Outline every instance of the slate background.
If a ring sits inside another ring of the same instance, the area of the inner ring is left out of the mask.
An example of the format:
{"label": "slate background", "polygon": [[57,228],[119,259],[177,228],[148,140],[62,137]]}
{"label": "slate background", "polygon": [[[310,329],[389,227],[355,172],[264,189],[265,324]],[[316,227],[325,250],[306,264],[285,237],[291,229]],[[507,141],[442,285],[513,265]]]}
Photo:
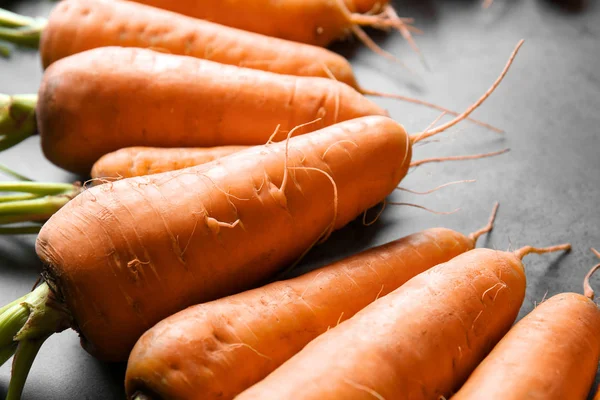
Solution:
{"label": "slate background", "polygon": [[[296,273],[315,267],[365,248],[371,247],[432,226],[445,226],[467,233],[483,225],[495,200],[500,201],[501,207],[495,231],[482,245],[503,249],[525,245],[549,245],[571,240],[575,250],[567,255],[532,256],[526,259],[529,285],[521,316],[544,298],[563,291],[581,291],[581,282],[588,269],[597,262],[589,248],[600,245],[600,220],[597,207],[600,196],[600,135],[600,8],[595,1],[565,3],[547,0],[496,0],[491,9],[483,10],[479,1],[438,0],[394,1],[400,15],[415,17],[417,26],[426,33],[416,38],[432,69],[428,73],[399,35],[371,33],[384,48],[400,57],[415,73],[380,58],[355,43],[338,44],[335,49],[350,57],[362,86],[420,97],[457,110],[464,109],[485,91],[498,74],[518,40],[524,38],[526,42],[504,82],[474,116],[504,129],[507,133],[500,136],[467,122],[439,137],[440,141],[418,147],[414,158],[487,152],[510,146],[511,153],[493,159],[422,166],[409,175],[402,185],[421,191],[457,179],[477,179],[476,183],[452,187],[428,196],[419,196],[398,192],[391,196],[393,200],[414,202],[439,210],[462,209],[454,215],[441,216],[406,207],[389,207],[375,225],[365,228],[357,221],[336,234],[325,244],[315,249]],[[125,365],[102,364],[81,350],[76,333],[66,332],[48,339],[32,368],[23,399],[123,399],[122,383]],[[34,283],[41,267],[34,250],[34,236],[0,237],[0,304],[4,304],[24,294]],[[78,178],[53,166],[42,157],[37,136],[0,155],[0,162],[36,180],[69,182]],[[16,50],[10,59],[0,59],[0,91],[8,94],[36,92],[42,74],[38,54],[33,51]],[[378,99],[411,133],[425,128],[438,114],[434,111],[391,100]],[[2,0],[1,5],[27,15],[47,15],[54,5],[46,0],[9,2]],[[9,375],[9,363],[0,369],[0,396],[5,396]]]}

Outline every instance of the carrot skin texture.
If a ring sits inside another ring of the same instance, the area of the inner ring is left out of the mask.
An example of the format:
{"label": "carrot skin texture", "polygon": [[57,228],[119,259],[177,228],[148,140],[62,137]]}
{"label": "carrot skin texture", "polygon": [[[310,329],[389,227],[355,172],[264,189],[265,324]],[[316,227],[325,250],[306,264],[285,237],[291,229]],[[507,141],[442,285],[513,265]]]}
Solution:
{"label": "carrot skin texture", "polygon": [[52,12],[42,35],[40,45],[43,67],[47,67],[59,59],[93,48],[112,46],[150,48],[161,49],[168,53],[195,57],[231,65],[243,66],[289,75],[328,77],[326,69],[330,70],[335,78],[356,88],[357,84],[350,64],[342,56],[323,48],[283,40],[240,30],[127,1],[101,0],[67,0],[59,3]]}
{"label": "carrot skin texture", "polygon": [[[387,115],[387,112],[347,85],[325,78],[289,76],[219,64],[189,57],[164,54],[144,49],[107,47],[90,50],[63,59],[51,65],[46,71],[39,93],[37,120],[44,153],[50,161],[63,168],[76,173],[87,174],[100,156],[125,147],[140,146],[163,147],[208,147],[228,145],[250,145],[265,144],[279,123],[283,132],[321,117],[318,122],[304,128],[298,133],[304,133],[347,120],[368,115]],[[276,139],[285,138],[281,133]]]}
{"label": "carrot skin texture", "polygon": [[315,339],[302,350],[263,380],[238,396],[237,400],[260,399],[376,399],[375,393],[384,399],[439,399],[441,395],[447,397],[463,382],[496,342],[504,335],[516,318],[525,294],[525,276],[522,264],[514,254],[485,249],[476,249],[460,255],[417,276],[398,289],[363,309],[353,317]]}
{"label": "carrot skin texture", "polygon": [[387,294],[418,274],[473,248],[474,241],[457,232],[442,228],[435,228],[414,234],[334,263],[328,266],[293,279],[273,283],[263,287],[186,309],[158,323],[140,338],[129,357],[125,386],[130,397],[137,391],[156,394],[161,398],[196,398],[200,392],[203,399],[231,399],[266,376],[316,337],[350,317],[376,299]]}
{"label": "carrot skin texture", "polygon": [[[280,189],[284,177],[285,142],[255,147],[215,161],[210,168],[200,166],[167,173],[127,179],[89,189],[71,201],[43,226],[36,243],[37,253],[46,266],[46,275],[59,298],[63,299],[73,314],[87,350],[104,360],[126,360],[130,350],[143,332],[165,317],[190,306],[244,290],[263,281],[282,267],[292,262],[311,246],[331,227],[339,229],[392,192],[407,172],[411,156],[410,140],[403,128],[388,117],[367,117],[338,124],[313,133],[292,138],[289,143],[288,180],[284,195]],[[337,216],[334,215],[334,192],[332,182],[321,172],[291,167],[311,167],[325,171],[335,180],[338,191]]]}
{"label": "carrot skin texture", "polygon": [[586,398],[594,381],[600,355],[600,311],[595,303],[583,295],[572,293],[563,293],[555,296],[537,306],[534,310],[515,325],[471,375],[463,387],[451,398],[456,400],[475,399],[490,399],[517,400],[535,399],[558,400],[578,400]]}
{"label": "carrot skin texture", "polygon": [[92,168],[91,175],[92,179],[119,179],[172,171],[207,163],[248,148],[245,146],[223,146],[210,148],[164,148],[130,147],[106,154],[97,161]]}
{"label": "carrot skin texture", "polygon": [[[289,40],[321,46],[326,46],[335,41],[349,36],[352,23],[344,13],[337,1],[321,0],[286,0],[282,1],[258,0],[247,1],[243,0],[174,1],[168,0],[134,0],[140,3],[211,21],[249,31]],[[371,0],[342,0],[350,12],[366,13],[372,10],[381,10],[389,1]]]}

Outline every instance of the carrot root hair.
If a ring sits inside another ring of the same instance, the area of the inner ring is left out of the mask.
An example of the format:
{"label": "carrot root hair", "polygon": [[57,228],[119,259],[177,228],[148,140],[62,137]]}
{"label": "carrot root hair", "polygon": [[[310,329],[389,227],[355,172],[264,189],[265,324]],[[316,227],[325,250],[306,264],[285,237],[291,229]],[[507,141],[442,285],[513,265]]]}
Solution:
{"label": "carrot root hair", "polygon": [[388,202],[387,204],[391,205],[400,206],[406,206],[420,209],[437,215],[450,215],[460,211],[460,207],[452,211],[439,211],[433,210],[421,205],[411,203],[403,202]]}
{"label": "carrot root hair", "polygon": [[[583,285],[584,295],[590,299],[590,300],[594,300],[595,296],[595,293],[592,287],[591,288],[590,280],[592,276],[596,271],[600,269],[600,264],[597,264],[587,273],[584,279]],[[600,252],[593,248],[591,248],[591,250],[599,259],[600,257]]]}
{"label": "carrot root hair", "polygon": [[473,241],[474,245],[476,244],[478,239],[483,235],[492,231],[497,216],[497,212],[499,208],[499,202],[496,202],[494,206],[491,214],[488,221],[487,225],[480,229],[474,232],[469,235],[469,239]]}
{"label": "carrot root hair", "polygon": [[455,181],[440,185],[435,188],[431,189],[430,190],[421,192],[401,187],[397,187],[396,189],[402,191],[413,194],[418,195],[426,195],[431,194],[440,190],[447,187],[460,184],[469,183],[473,183],[477,181],[475,180],[462,180],[458,181]]}
{"label": "carrot root hair", "polygon": [[571,250],[571,244],[562,244],[558,245],[544,248],[538,248],[530,246],[526,246],[520,249],[515,251],[514,253],[519,259],[523,259],[526,256],[530,254],[542,254],[556,252],[561,251],[565,251],[567,252]]}
{"label": "carrot root hair", "polygon": [[511,54],[508,61],[497,79],[485,93],[473,104],[469,107],[461,114],[452,120],[436,128],[428,130],[412,135],[411,138],[413,144],[438,134],[454,126],[468,117],[474,111],[492,94],[502,81],[508,72],[513,63],[514,60],[525,40],[520,40]]}
{"label": "carrot root hair", "polygon": [[500,155],[506,153],[511,150],[507,148],[499,151],[488,153],[471,155],[440,157],[431,158],[415,161],[410,164],[410,167],[414,167],[429,163],[441,162],[450,161],[459,161],[479,159],[492,157]]}

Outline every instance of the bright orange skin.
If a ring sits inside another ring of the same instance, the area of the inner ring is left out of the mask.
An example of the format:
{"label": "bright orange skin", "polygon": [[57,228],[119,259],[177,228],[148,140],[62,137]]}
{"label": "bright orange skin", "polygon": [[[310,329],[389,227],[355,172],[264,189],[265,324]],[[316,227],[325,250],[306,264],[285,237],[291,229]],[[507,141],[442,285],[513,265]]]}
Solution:
{"label": "bright orange skin", "polygon": [[528,315],[515,325],[473,373],[462,388],[452,399],[527,400],[541,399],[548,400],[579,400],[587,398],[594,380],[600,356],[600,311],[595,303],[583,295],[572,293],[563,293],[555,296],[539,305]]}
{"label": "bright orange skin", "polygon": [[439,400],[441,395],[447,397],[457,389],[498,340],[507,332],[517,316],[525,294],[525,276],[522,264],[515,254],[485,249],[476,249],[460,255],[417,276],[398,289],[368,306],[350,319],[313,340],[306,347],[263,380],[238,396],[237,400],[262,399],[312,400],[323,399],[334,400],[351,399],[356,400],[380,398],[413,400],[422,399]]}
{"label": "bright orange skin", "polygon": [[[297,126],[321,118],[297,133],[306,133],[338,122],[369,115],[387,115],[386,111],[347,85],[330,79],[284,75],[214,63],[210,61],[183,56],[170,55],[142,49],[106,47],[86,51],[63,59],[51,65],[46,71],[39,93],[37,120],[44,153],[50,161],[63,168],[76,173],[87,174],[98,159],[105,154],[125,147],[140,146],[163,147],[209,147],[229,145],[256,145],[266,143],[278,125],[284,133]],[[276,140],[285,139],[285,134],[280,133]]]}
{"label": "bright orange skin", "polygon": [[326,49],[248,32],[127,1],[103,0],[66,0],[59,3],[51,14],[42,35],[40,50],[44,68],[62,58],[93,48],[111,46],[154,48],[171,54],[186,55],[226,64],[240,66],[289,75],[329,77],[327,70],[339,81],[358,87],[350,63],[341,56]]}
{"label": "bright orange skin", "polygon": [[247,149],[247,146],[225,146],[209,148],[167,148],[133,147],[124,148],[105,155],[94,164],[91,173],[92,179],[119,179],[177,170],[211,162],[235,152]]}
{"label": "bright orange skin", "polygon": [[299,351],[314,338],[347,319],[379,297],[387,294],[421,272],[474,248],[474,241],[457,232],[442,228],[427,230],[366,251],[294,279],[272,283],[264,287],[188,308],[162,321],[144,334],[137,343],[129,358],[126,380],[127,393],[130,397],[138,391],[157,398],[172,399],[231,399],[266,376]]}
{"label": "bright orange skin", "polygon": [[[169,10],[186,15],[211,21],[233,27],[274,37],[321,46],[328,46],[331,42],[348,37],[352,23],[340,7],[336,0],[180,0],[134,0],[137,2]],[[377,11],[388,4],[389,0],[342,0],[350,12],[366,13],[372,10]]]}
{"label": "bright orange skin", "polygon": [[[122,180],[86,190],[51,217],[37,237],[36,251],[46,266],[47,281],[71,311],[87,350],[101,359],[115,361],[126,360],[137,339],[149,328],[164,318],[190,306],[242,291],[260,283],[297,259],[329,230],[341,228],[364,211],[380,202],[394,190],[409,168],[412,145],[403,127],[387,117],[368,117],[342,123],[290,139],[287,185],[281,190],[284,174],[285,142],[250,148],[208,164],[172,172]],[[311,167],[327,172],[337,184],[338,201],[335,215],[333,183],[322,172],[294,167]]]}

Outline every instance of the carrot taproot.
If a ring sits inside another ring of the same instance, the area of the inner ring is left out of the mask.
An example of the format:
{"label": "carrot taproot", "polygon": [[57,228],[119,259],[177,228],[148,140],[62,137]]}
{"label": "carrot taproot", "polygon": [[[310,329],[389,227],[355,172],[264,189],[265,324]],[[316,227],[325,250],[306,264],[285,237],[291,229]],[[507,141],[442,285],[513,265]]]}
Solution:
{"label": "carrot taproot", "polygon": [[[506,74],[519,48],[520,42],[499,77],[480,99],[454,120],[421,133],[408,135],[402,126],[385,116],[370,116],[347,121],[304,135],[293,137],[294,130],[289,131],[287,141],[258,146],[232,154],[216,162],[176,171],[123,180],[91,188],[70,201],[43,226],[36,242],[36,252],[44,264],[44,282],[40,289],[23,297],[0,315],[0,337],[11,337],[0,350],[2,354],[12,351],[18,341],[9,391],[20,394],[30,367],[40,346],[48,336],[69,326],[77,330],[87,351],[104,360],[124,360],[143,332],[162,319],[187,307],[250,288],[298,258],[363,212],[381,201],[395,189],[410,167],[413,144],[439,133],[463,120],[490,95]],[[24,324],[7,324],[15,315],[27,312]]]}
{"label": "carrot taproot", "polygon": [[92,179],[118,179],[177,170],[210,162],[233,153],[247,148],[247,146],[224,146],[211,148],[164,148],[134,147],[124,148],[102,156],[93,166],[91,172]]}
{"label": "carrot taproot", "polygon": [[[39,47],[44,68],[65,57],[93,48],[111,46],[154,48],[170,53],[206,59],[225,64],[242,66],[291,75],[328,77],[327,69],[339,81],[358,87],[350,63],[341,56],[326,49],[248,32],[129,1],[101,0],[63,0],[55,7],[47,20],[31,19],[27,25],[16,28],[0,28],[0,38],[17,43]],[[28,40],[24,42],[21,38],[26,35]]]}
{"label": "carrot taproot", "polygon": [[567,244],[546,249],[527,247],[513,253],[484,249],[477,249],[464,253],[413,278],[399,288],[368,306],[348,320],[318,337],[266,378],[238,396],[238,400],[261,399],[377,399],[438,399],[449,396],[463,382],[496,342],[507,332],[517,316],[525,295],[526,281],[522,258],[528,254],[570,249]]}
{"label": "carrot taproot", "polygon": [[308,126],[297,133],[303,133],[357,117],[369,115],[388,115],[386,111],[347,85],[325,78],[289,76],[219,64],[189,57],[170,55],[137,48],[107,48],[86,51],[56,62],[47,69],[39,93],[37,108],[37,125],[45,155],[53,163],[72,172],[89,173],[91,167],[102,155],[124,147],[137,146],[178,147],[207,147],[227,145],[253,145],[265,143],[277,125],[281,124],[281,131],[288,131],[298,125],[320,118],[319,122]]}
{"label": "carrot taproot", "polygon": [[227,145],[248,145],[265,143],[278,124],[284,132],[306,122],[319,118],[319,122],[304,128],[299,134],[361,116],[372,115],[388,115],[386,111],[347,85],[326,78],[289,76],[219,64],[189,57],[164,54],[137,48],[107,48],[91,49],[56,62],[45,72],[37,104],[37,125],[45,155],[53,163],[72,172],[87,174],[94,163],[103,155],[123,147],[140,146],[173,147],[207,147]]}
{"label": "carrot taproot", "polygon": [[[39,48],[44,69],[57,60],[94,48],[113,46],[147,48],[177,55],[184,55],[236,66],[289,75],[325,77],[345,83],[365,95],[392,98],[445,111],[453,115],[457,113],[427,101],[396,94],[365,89],[358,84],[350,63],[343,57],[326,49],[252,33],[189,17],[126,0],[64,0],[58,4],[48,19],[25,17],[0,9],[0,38],[18,44]],[[471,118],[475,123],[497,131],[499,129]],[[14,27],[1,27],[5,22],[11,22]]]}
{"label": "carrot taproot", "polygon": [[363,252],[293,279],[273,283],[263,287],[189,308],[165,319],[144,334],[138,341],[129,358],[125,384],[129,398],[192,398],[200,392],[203,399],[231,399],[266,376],[276,368],[299,351],[314,338],[352,316],[373,301],[397,288],[416,275],[474,248],[478,237],[492,230],[496,207],[486,227],[468,236],[446,228],[429,229]]}
{"label": "carrot taproot", "polygon": [[395,28],[412,41],[410,32],[418,31],[410,26],[411,19],[398,18],[395,14],[388,11],[391,7],[388,0],[284,0],[275,2],[267,0],[244,1],[240,0],[212,0],[199,2],[191,0],[178,1],[162,0],[134,0],[134,1],[198,18],[205,19],[229,26],[274,37],[321,46],[326,46],[337,40],[343,39],[353,34],[370,46],[374,46],[360,27],[365,26],[381,29]]}
{"label": "carrot taproot", "polygon": [[589,277],[600,265],[596,265],[590,272],[584,282],[584,295],[573,293],[560,293],[543,302],[514,326],[470,376],[464,385],[452,398],[457,400],[476,399],[516,399],[579,400],[587,397],[594,380],[600,357],[600,311],[593,301],[594,293],[589,284]]}

